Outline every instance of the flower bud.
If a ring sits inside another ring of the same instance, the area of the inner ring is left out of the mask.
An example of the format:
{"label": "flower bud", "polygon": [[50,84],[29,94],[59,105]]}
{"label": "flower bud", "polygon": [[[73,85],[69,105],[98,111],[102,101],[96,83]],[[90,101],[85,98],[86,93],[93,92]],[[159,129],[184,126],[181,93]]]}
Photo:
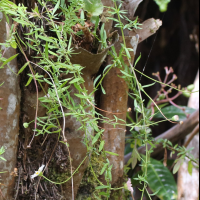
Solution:
{"label": "flower bud", "polygon": [[183,93],[184,96],[188,98],[191,96],[190,92],[188,90],[184,90]]}
{"label": "flower bud", "polygon": [[172,120],[175,121],[179,121],[179,117],[180,116],[176,115],[172,117]]}
{"label": "flower bud", "polygon": [[28,128],[29,127],[29,123],[23,123],[24,128]]}
{"label": "flower bud", "polygon": [[161,94],[159,97],[159,100],[161,100],[165,99],[165,94]]}
{"label": "flower bud", "polygon": [[192,91],[194,90],[195,86],[196,85],[192,84],[188,86],[187,85],[187,90],[191,92]]}

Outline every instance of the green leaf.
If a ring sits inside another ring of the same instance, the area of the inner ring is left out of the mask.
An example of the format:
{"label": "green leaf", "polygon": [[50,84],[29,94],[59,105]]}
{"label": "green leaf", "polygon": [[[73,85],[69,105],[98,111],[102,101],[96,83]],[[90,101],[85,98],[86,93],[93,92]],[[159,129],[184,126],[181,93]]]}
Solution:
{"label": "green leaf", "polygon": [[0,150],[0,155],[2,155],[5,151],[5,149],[3,145]]}
{"label": "green leaf", "polygon": [[21,72],[22,73],[29,63],[30,62],[28,62],[24,64],[22,68],[18,71],[18,76]]}
{"label": "green leaf", "polygon": [[6,159],[0,156],[0,160],[1,159],[5,161],[8,161]]}
{"label": "green leaf", "polygon": [[95,188],[97,190],[109,188],[109,186],[103,185],[101,186],[99,186]]}
{"label": "green leaf", "polygon": [[154,85],[155,85],[156,82],[154,82],[154,83],[142,86],[142,88],[145,88],[150,87]]}
{"label": "green leaf", "polygon": [[109,193],[104,192],[100,192],[99,195],[103,195],[107,197],[111,196],[110,195]]}
{"label": "green leaf", "polygon": [[101,132],[97,133],[99,134],[96,134],[92,141],[92,145],[94,145],[97,141],[99,138],[101,134]]}
{"label": "green leaf", "polygon": [[140,55],[135,62],[134,67],[135,69],[135,67],[141,58],[141,53]]}
{"label": "green leaf", "polygon": [[189,160],[188,165],[188,171],[191,176],[192,176],[193,167],[194,167],[191,160],[190,162]]}
{"label": "green leaf", "polygon": [[107,153],[111,155],[118,156],[120,155],[117,154],[112,152],[106,151],[104,152]]}
{"label": "green leaf", "polygon": [[99,148],[99,152],[101,152],[104,146],[105,142],[106,141],[101,141]]}
{"label": "green leaf", "polygon": [[173,174],[176,174],[180,168],[184,161],[184,160],[185,159],[182,158],[178,159],[178,160],[175,165],[173,169]]}
{"label": "green leaf", "polygon": [[100,173],[100,175],[102,175],[106,169],[108,165],[108,163],[104,164],[104,165]]}
{"label": "green leaf", "polygon": [[[187,120],[187,118],[184,112],[180,109],[174,106],[168,106],[162,109],[161,110],[165,116],[169,119],[171,119],[174,115],[178,115],[179,117],[179,121],[184,121],[186,118]],[[181,107],[184,108],[185,108],[185,112],[188,114],[191,114],[195,112],[195,109],[183,106]],[[155,115],[154,118],[163,118],[164,120],[164,117],[159,113]]]}
{"label": "green leaf", "polygon": [[46,36],[38,35],[39,38],[45,41],[52,42],[53,43],[55,41]]}
{"label": "green leaf", "polygon": [[53,16],[54,14],[57,10],[58,9],[60,4],[60,0],[58,0],[58,1],[52,13]]}
{"label": "green leaf", "polygon": [[133,76],[129,74],[124,71],[120,70],[123,75],[124,73],[124,75],[129,77],[133,77]]}
{"label": "green leaf", "polygon": [[173,176],[166,166],[164,166],[163,163],[160,162],[151,158],[150,159],[150,164],[148,166],[147,172],[148,171],[147,177],[147,181],[149,184],[150,189],[154,192],[152,193],[158,192],[156,196],[157,196],[162,200],[173,200],[177,199],[177,186]]}
{"label": "green leaf", "polygon": [[48,42],[46,42],[45,49],[45,55],[48,60]]}
{"label": "green leaf", "polygon": [[29,78],[25,86],[27,87],[31,82],[33,78],[34,77],[29,77]]}
{"label": "green leaf", "polygon": [[102,75],[100,75],[96,77],[93,84],[94,86],[94,88],[97,82],[101,76]]}
{"label": "green leaf", "polygon": [[15,40],[12,40],[10,43],[11,47],[15,49],[17,48],[17,42],[16,44]]}
{"label": "green leaf", "polygon": [[101,86],[102,92],[105,96],[106,92],[102,85]]}
{"label": "green leaf", "polygon": [[160,11],[163,12],[167,11],[167,9],[168,3],[172,0],[154,0],[159,7]]}
{"label": "green leaf", "polygon": [[147,170],[148,172],[147,177],[147,181],[149,184],[149,186],[154,193],[158,191],[157,196],[162,200],[169,200],[176,199],[177,195],[177,186],[173,176],[166,166],[164,166],[163,163],[160,162],[151,158],[150,160],[151,164],[149,165],[148,166]]}
{"label": "green leaf", "polygon": [[13,55],[13,56],[9,58],[5,61],[4,62],[1,67],[2,69],[3,67],[4,66],[9,62],[11,61],[19,55],[17,54]]}
{"label": "green leaf", "polygon": [[89,97],[79,94],[73,94],[76,96],[83,99],[87,99]]}
{"label": "green leaf", "polygon": [[102,0],[83,0],[84,4],[84,9],[93,16],[98,16],[102,14],[103,12],[103,5],[101,1]]}

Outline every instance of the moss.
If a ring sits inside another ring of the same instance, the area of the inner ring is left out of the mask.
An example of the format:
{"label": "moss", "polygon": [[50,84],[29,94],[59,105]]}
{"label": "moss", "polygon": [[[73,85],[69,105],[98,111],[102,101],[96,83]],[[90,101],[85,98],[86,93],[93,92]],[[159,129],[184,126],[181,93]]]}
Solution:
{"label": "moss", "polygon": [[58,183],[61,182],[65,181],[66,180],[71,177],[71,175],[70,171],[62,172],[57,172],[54,166],[53,168],[49,168],[50,180],[51,180]]}
{"label": "moss", "polygon": [[[91,155],[90,160],[90,164],[85,172],[81,183],[79,189],[76,200],[96,200],[95,195],[101,199],[103,200],[103,198],[101,197],[99,197],[98,193],[95,189],[95,187],[99,186],[99,182],[96,179],[96,177],[99,178],[100,174],[105,162],[105,158],[101,155],[97,155],[94,151]],[[95,177],[92,171],[93,168],[93,170],[95,174]],[[92,169],[91,168],[92,165]]]}

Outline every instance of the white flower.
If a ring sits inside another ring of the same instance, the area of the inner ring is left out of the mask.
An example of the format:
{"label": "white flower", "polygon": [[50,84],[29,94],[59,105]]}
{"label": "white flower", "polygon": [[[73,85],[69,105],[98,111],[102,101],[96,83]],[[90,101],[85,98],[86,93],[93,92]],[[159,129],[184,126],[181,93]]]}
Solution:
{"label": "white flower", "polygon": [[45,166],[46,165],[42,165],[38,170],[39,171],[35,171],[35,172],[32,176],[31,174],[31,179],[33,179],[38,176],[40,176]]}
{"label": "white flower", "polygon": [[127,186],[128,190],[132,193],[130,194],[133,194],[133,189],[130,177],[127,182]]}

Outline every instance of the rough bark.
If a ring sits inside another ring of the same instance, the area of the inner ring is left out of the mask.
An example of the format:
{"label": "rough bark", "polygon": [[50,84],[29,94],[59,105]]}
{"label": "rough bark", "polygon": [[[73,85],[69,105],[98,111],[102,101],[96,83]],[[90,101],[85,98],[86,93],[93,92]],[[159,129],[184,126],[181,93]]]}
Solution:
{"label": "rough bark", "polygon": [[[186,159],[184,163],[180,168],[179,172],[178,173],[178,200],[198,200],[199,198],[199,169],[193,167],[193,171],[191,176],[188,172],[188,160]],[[199,159],[199,138],[198,129],[199,123],[193,131],[194,133],[195,134],[191,135],[192,133],[186,137],[186,141],[185,146],[187,146],[187,150],[193,147],[195,148],[192,151],[193,156],[197,159]],[[191,107],[197,109],[199,108],[199,92],[195,93],[193,93],[190,98],[188,103],[188,107]],[[199,71],[198,73],[194,83],[195,87],[194,91],[198,91],[199,89]],[[188,188],[192,188],[192,192],[188,189]],[[194,138],[190,140],[190,137]],[[195,136],[193,135],[196,134]]]}
{"label": "rough bark", "polygon": [[[123,76],[119,68],[112,68],[105,77],[103,81],[103,86],[106,91],[106,95],[101,95],[100,104],[100,108],[108,112],[101,113],[111,120],[115,119],[113,113],[123,113],[121,114],[114,114],[119,118],[126,121],[127,102],[128,98],[128,86],[125,80],[118,76]],[[125,138],[125,134],[126,126],[119,125],[114,128],[112,124],[107,124],[105,123],[100,126],[105,129],[104,133],[103,140],[105,140],[105,150],[116,153],[120,156],[108,155],[108,159],[113,166],[112,171],[112,185],[119,181],[119,179],[123,177],[123,160],[124,154]],[[116,43],[115,48],[118,54],[121,48],[122,37],[119,42]],[[130,42],[132,37],[127,37],[126,42],[127,48],[133,48]],[[113,64],[113,59],[109,56],[106,64]],[[132,64],[135,56],[133,52],[131,52],[131,62]],[[127,59],[128,58],[124,58],[124,63],[129,67],[129,63]]]}
{"label": "rough bark", "polygon": [[[0,69],[0,84],[4,82],[4,84],[0,88],[0,98],[3,98],[0,102],[0,106],[3,110],[0,110],[0,147],[5,146],[5,153],[2,155],[7,161],[0,160],[0,172],[7,171],[7,172],[0,175],[0,179],[2,184],[1,189],[3,197],[0,194],[0,199],[12,199],[14,191],[14,184],[15,178],[9,174],[13,172],[16,165],[16,156],[18,143],[19,125],[20,100],[20,96],[19,81],[17,75],[12,72],[17,72],[17,63],[16,58],[10,62],[2,69]],[[0,11],[0,20],[2,20],[0,23],[0,43],[4,43],[8,36],[6,30],[6,19]],[[16,50],[12,48],[6,50],[4,46],[1,46],[2,50],[7,52],[3,55],[8,58],[16,54]]]}

